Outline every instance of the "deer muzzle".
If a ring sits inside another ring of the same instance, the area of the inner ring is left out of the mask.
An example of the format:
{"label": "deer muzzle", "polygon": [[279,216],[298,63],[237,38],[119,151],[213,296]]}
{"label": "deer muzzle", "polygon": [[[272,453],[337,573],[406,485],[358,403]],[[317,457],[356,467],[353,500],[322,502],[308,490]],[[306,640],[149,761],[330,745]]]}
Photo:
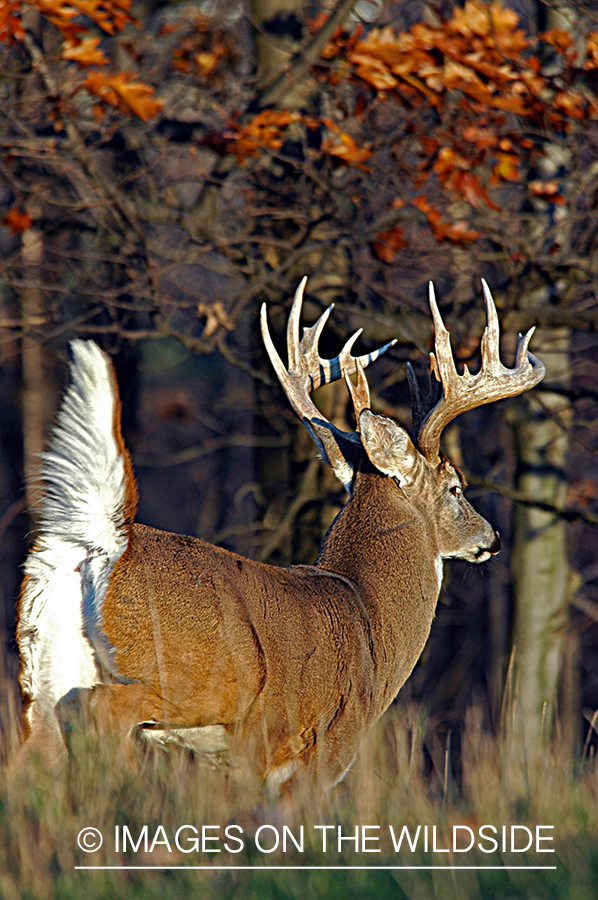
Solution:
{"label": "deer muzzle", "polygon": [[500,535],[497,531],[493,530],[493,541],[489,547],[479,547],[475,553],[475,560],[478,562],[482,562],[490,558],[491,555],[495,555],[500,551],[501,547]]}

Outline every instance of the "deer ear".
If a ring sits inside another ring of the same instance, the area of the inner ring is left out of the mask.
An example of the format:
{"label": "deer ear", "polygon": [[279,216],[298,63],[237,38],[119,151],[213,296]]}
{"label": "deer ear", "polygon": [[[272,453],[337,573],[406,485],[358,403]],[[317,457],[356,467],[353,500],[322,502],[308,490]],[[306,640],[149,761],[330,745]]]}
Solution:
{"label": "deer ear", "polygon": [[373,414],[370,409],[364,409],[359,418],[360,431],[362,443],[371,462],[381,473],[396,477],[402,485],[411,483],[416,475],[419,454],[406,431],[393,420],[383,416]]}

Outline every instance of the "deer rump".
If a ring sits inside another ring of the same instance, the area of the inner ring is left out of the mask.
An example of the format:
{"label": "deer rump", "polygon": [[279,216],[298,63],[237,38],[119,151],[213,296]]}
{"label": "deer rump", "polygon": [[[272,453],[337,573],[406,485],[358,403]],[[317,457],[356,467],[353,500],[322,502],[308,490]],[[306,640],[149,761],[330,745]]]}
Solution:
{"label": "deer rump", "polygon": [[[498,324],[490,292],[484,287],[488,324],[482,340],[482,369],[476,376],[456,374],[448,336],[431,293],[437,343],[431,366],[442,387],[441,397],[422,398],[411,374],[416,445],[394,420],[372,413],[364,368],[392,345],[362,357],[351,357],[352,337],[335,360],[321,360],[316,346],[330,309],[299,339],[299,320],[305,279],[295,295],[288,326],[288,370],[272,345],[264,309],[261,326],[270,357],[291,404],[351,496],[324,539],[316,565],[279,568],[249,560],[198,539],[165,532],[134,523],[137,490],[130,460],[121,436],[119,391],[110,361],[93,342],[73,341],[71,379],[41,471],[46,484],[38,536],[26,562],[17,627],[28,746],[46,753],[65,752],[61,726],[72,703],[84,698],[90,720],[99,733],[190,747],[219,762],[247,758],[257,776],[275,790],[302,766],[324,785],[336,784],[351,765],[363,736],[393,700],[418,659],[430,631],[442,580],[442,560],[453,556],[480,562],[499,550],[498,535],[463,497],[464,479],[438,449],[442,428],[463,410],[526,390],[543,378],[544,366],[527,351],[531,332],[518,341],[515,369],[505,369],[498,358]],[[308,397],[313,389],[344,375],[354,402],[358,431],[344,433],[325,420]]]}

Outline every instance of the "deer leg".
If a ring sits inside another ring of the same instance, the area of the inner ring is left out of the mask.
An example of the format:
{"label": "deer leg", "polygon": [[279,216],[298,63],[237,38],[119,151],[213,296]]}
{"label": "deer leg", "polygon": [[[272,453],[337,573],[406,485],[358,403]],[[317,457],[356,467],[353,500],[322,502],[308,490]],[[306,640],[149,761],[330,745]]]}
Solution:
{"label": "deer leg", "polygon": [[132,751],[132,736],[135,728],[145,723],[162,723],[169,720],[170,704],[142,683],[137,682],[129,684],[97,684],[90,692],[88,710],[91,721],[100,738],[115,739],[121,742],[129,756]]}

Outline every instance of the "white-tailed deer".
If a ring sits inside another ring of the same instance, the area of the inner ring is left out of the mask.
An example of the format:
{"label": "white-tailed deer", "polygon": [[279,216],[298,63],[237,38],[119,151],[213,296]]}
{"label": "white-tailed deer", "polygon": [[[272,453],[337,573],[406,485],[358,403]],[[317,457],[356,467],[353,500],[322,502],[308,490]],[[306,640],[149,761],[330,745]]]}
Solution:
{"label": "white-tailed deer", "polygon": [[[542,379],[545,367],[527,350],[532,331],[517,341],[515,368],[507,370],[500,361],[498,320],[490,293],[484,282],[487,323],[481,342],[482,367],[478,375],[457,375],[450,344],[431,289],[430,302],[436,335],[430,364],[438,384],[434,396],[423,397],[409,371],[416,441],[392,419],[372,413],[364,368],[390,346],[356,359],[350,355],[356,334],[333,361],[319,358],[318,341],[330,309],[299,339],[299,323],[305,278],[295,294],[288,325],[288,370],[283,366],[269,335],[265,306],[262,310],[262,333],[273,365],[290,402],[351,496],[325,536],[316,564],[283,569],[252,561],[200,540],[135,524],[136,486],[129,458],[121,437],[118,389],[109,359],[93,342],[73,341],[72,383],[66,393],[42,470],[46,486],[38,537],[27,559],[17,624],[28,739],[43,748],[61,737],[60,710],[72,697],[86,696],[90,716],[101,733],[133,734],[165,744],[173,742],[231,758],[249,756],[258,775],[274,790],[304,765],[325,785],[341,779],[355,757],[362,737],[392,702],[420,656],[431,628],[442,580],[443,559],[455,557],[481,563],[499,550],[499,535],[463,498],[464,478],[438,448],[443,427],[463,411],[528,390]],[[345,433],[326,420],[310,399],[311,390],[344,376],[353,399],[358,431]]]}

